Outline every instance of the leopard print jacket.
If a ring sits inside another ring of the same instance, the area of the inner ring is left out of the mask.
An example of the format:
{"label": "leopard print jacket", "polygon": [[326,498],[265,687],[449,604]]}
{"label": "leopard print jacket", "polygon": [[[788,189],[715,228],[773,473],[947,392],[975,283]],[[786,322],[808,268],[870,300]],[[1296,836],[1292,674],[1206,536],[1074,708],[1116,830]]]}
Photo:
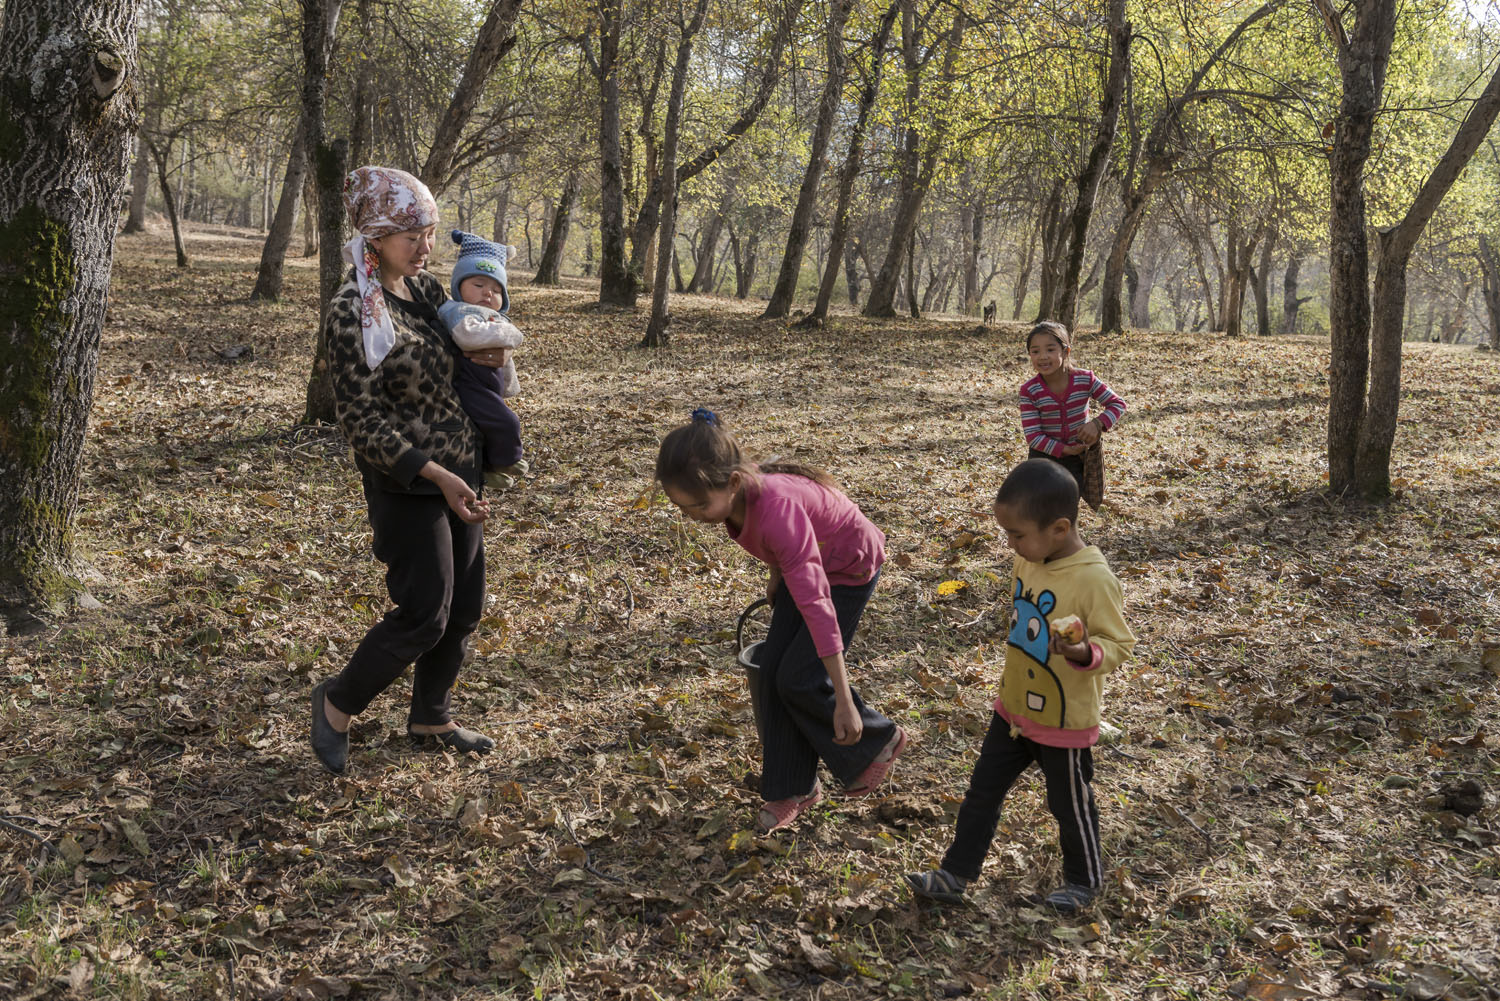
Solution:
{"label": "leopard print jacket", "polygon": [[481,436],[461,406],[454,382],[457,364],[456,349],[434,313],[449,297],[439,281],[425,271],[409,282],[419,300],[434,310],[431,324],[418,321],[388,298],[387,305],[396,333],[395,345],[373,372],[365,363],[358,290],[351,270],[330,304],[325,329],[338,422],[363,474],[384,490],[411,493],[439,493],[437,486],[417,474],[430,459],[477,487],[481,478]]}

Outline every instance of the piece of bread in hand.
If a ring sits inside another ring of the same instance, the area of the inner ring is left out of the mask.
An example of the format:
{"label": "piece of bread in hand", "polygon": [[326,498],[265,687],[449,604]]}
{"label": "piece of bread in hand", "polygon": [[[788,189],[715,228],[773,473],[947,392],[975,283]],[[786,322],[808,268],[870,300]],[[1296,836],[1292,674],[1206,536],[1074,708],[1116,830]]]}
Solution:
{"label": "piece of bread in hand", "polygon": [[1050,623],[1051,632],[1071,645],[1082,641],[1085,631],[1083,622],[1076,616],[1069,615]]}

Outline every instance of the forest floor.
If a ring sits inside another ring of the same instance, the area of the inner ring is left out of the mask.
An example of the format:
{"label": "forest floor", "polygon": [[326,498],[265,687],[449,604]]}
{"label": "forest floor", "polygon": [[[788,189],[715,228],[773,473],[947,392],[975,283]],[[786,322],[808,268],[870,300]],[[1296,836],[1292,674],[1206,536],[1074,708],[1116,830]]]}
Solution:
{"label": "forest floor", "polygon": [[[1122,733],[1095,754],[1108,880],[1086,916],[1064,921],[1025,902],[1060,878],[1056,834],[1034,771],[1017,788],[969,905],[945,910],[913,900],[901,877],[941,856],[989,714],[1004,648],[1010,558],[989,514],[998,481],[1023,454],[1013,396],[1028,372],[1018,326],[839,317],[811,334],[757,318],[761,303],[678,296],[670,351],[637,350],[645,315],[597,311],[584,281],[547,291],[513,280],[524,394],[517,404],[536,476],[499,500],[487,533],[490,604],[454,700],[462,721],[495,735],[499,753],[469,760],[409,750],[401,682],[356,722],[348,775],[328,775],[307,748],[309,688],[336,671],[386,603],[353,463],[335,430],[299,428],[316,312],[311,262],[290,260],[283,304],[247,304],[260,243],[253,234],[191,232],[192,270],[176,271],[164,235],[120,239],[76,533],[98,608],[34,636],[0,639],[0,994],[8,998],[937,998],[1500,998],[1500,357],[1470,348],[1409,344],[1391,501],[1373,507],[1325,494],[1326,341],[1153,332],[1081,337],[1076,362],[1098,370],[1131,404],[1108,444],[1109,502],[1081,526],[1123,579],[1137,653],[1107,685],[1106,716]],[[737,615],[763,592],[763,572],[721,533],[683,520],[650,483],[657,441],[696,405],[712,406],[759,456],[788,455],[829,469],[888,536],[890,559],[852,652],[856,684],[916,738],[877,800],[830,802],[776,837],[753,836],[758,748],[733,643]]]}

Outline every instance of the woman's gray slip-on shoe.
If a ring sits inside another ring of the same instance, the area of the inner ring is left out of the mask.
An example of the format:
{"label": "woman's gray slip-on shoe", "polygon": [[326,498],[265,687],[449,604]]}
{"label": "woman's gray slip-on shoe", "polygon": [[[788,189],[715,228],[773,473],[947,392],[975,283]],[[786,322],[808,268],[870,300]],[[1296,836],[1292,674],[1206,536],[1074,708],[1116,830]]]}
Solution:
{"label": "woman's gray slip-on shoe", "polygon": [[314,688],[311,699],[311,745],[319,761],[330,771],[341,775],[346,769],[349,741],[347,732],[341,732],[333,728],[325,713],[325,692],[330,682],[326,680]]}

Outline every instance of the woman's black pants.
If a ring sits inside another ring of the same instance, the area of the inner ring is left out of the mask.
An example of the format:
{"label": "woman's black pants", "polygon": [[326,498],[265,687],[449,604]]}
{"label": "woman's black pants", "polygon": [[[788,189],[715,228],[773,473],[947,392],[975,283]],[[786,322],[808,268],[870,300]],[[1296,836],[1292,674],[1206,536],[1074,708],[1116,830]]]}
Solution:
{"label": "woman's black pants", "polygon": [[352,715],[360,713],[413,663],[415,668],[408,724],[439,725],[450,722],[449,701],[468,642],[482,614],[485,593],[483,524],[467,524],[452,511],[442,495],[389,493],[366,480],[365,493],[372,530],[374,555],[387,566],[386,583],[394,607],[368,631],[343,670],[325,692],[337,709]]}

